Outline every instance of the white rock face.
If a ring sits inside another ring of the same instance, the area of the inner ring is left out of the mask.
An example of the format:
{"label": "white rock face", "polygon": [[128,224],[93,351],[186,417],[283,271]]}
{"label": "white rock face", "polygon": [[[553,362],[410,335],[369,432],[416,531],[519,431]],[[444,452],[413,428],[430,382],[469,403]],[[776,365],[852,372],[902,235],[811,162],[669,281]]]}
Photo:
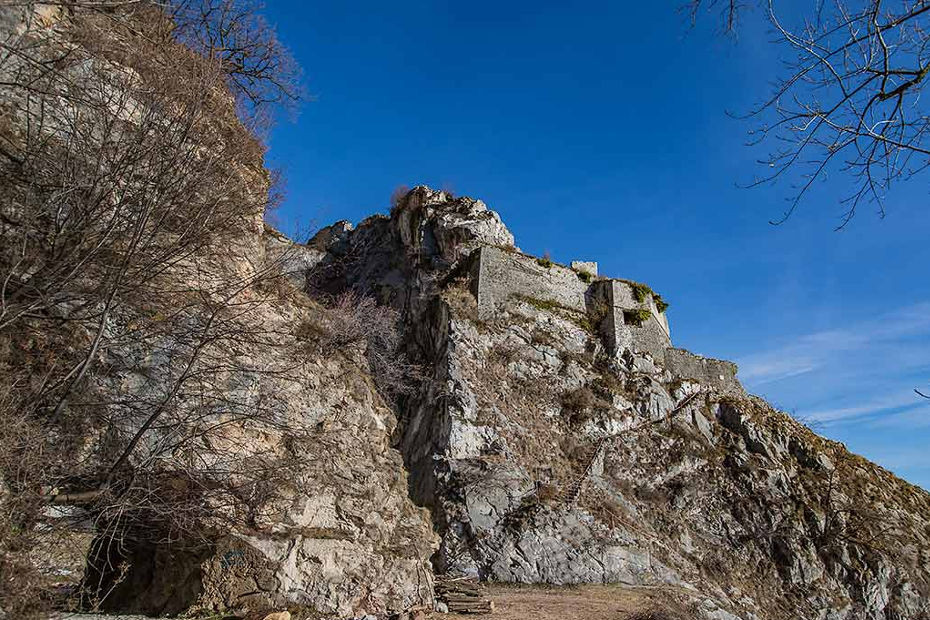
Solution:
{"label": "white rock face", "polygon": [[[442,539],[436,567],[442,571],[503,581],[562,584],[613,582],[640,585],[673,584],[694,595],[698,615],[716,620],[806,618],[893,620],[919,617],[930,610],[930,555],[915,550],[929,548],[930,496],[813,433],[784,414],[724,381],[704,380],[685,366],[705,360],[676,349],[673,366],[638,352],[607,359],[597,326],[576,310],[519,296],[496,301],[494,315],[479,315],[468,277],[469,256],[479,245],[507,246],[513,238],[481,202],[417,187],[388,218],[361,224],[345,242],[357,250],[342,271],[363,276],[351,280],[404,311],[410,348],[431,374],[419,392],[405,402],[400,439],[415,500],[431,509]],[[395,248],[387,270],[383,255],[363,248]],[[705,365],[726,368],[728,363],[710,360]]]}
{"label": "white rock face", "polygon": [[403,203],[392,214],[402,242],[408,248],[437,255],[447,261],[454,261],[463,257],[471,250],[481,245],[514,247],[514,237],[504,225],[496,212],[489,210],[482,201],[468,198],[455,198],[447,192],[435,191],[420,185],[410,192]]}
{"label": "white rock face", "polygon": [[[401,455],[389,446],[396,420],[366,377],[365,362],[356,355],[325,356],[295,335],[297,327],[313,318],[319,308],[277,300],[249,317],[276,337],[241,350],[241,366],[255,370],[215,376],[215,387],[231,402],[273,408],[259,422],[232,426],[226,438],[237,446],[237,459],[280,458],[289,471],[250,528],[223,529],[224,518],[235,506],[216,506],[216,529],[207,552],[192,556],[177,553],[169,560],[162,548],[146,546],[127,550],[134,572],[107,597],[106,608],[172,614],[190,607],[203,611],[272,609],[295,605],[346,618],[363,611],[381,614],[433,603],[429,558],[436,544],[427,512],[410,502]],[[135,375],[129,370],[119,372],[119,359],[144,376],[172,377],[165,358],[149,355],[136,362],[129,351],[114,351],[115,390],[126,390]],[[200,448],[200,458],[207,464],[225,457],[206,444]],[[297,451],[298,458],[284,459],[288,451]]]}

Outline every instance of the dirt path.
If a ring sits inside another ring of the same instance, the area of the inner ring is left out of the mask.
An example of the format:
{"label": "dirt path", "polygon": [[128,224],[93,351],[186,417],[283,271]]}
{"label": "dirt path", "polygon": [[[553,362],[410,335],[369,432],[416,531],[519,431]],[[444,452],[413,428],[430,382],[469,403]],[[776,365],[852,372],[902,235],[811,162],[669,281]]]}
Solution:
{"label": "dirt path", "polygon": [[[429,614],[429,620],[692,620],[693,616],[686,611],[681,599],[674,591],[660,588],[638,588],[613,585],[590,585],[565,587],[507,585],[488,585],[484,596],[493,600],[495,604],[495,612],[489,615],[444,614],[435,613]],[[50,620],[157,620],[140,616],[74,614],[60,613],[52,616]],[[646,614],[647,610],[654,613]]]}
{"label": "dirt path", "polygon": [[668,620],[691,620],[683,606],[672,592],[656,589],[633,588],[621,586],[593,586],[555,587],[492,585],[487,588],[487,596],[495,602],[495,613],[486,616],[455,614],[431,614],[430,620],[523,620],[632,620],[637,617],[637,612],[654,611],[654,615],[641,617]]}

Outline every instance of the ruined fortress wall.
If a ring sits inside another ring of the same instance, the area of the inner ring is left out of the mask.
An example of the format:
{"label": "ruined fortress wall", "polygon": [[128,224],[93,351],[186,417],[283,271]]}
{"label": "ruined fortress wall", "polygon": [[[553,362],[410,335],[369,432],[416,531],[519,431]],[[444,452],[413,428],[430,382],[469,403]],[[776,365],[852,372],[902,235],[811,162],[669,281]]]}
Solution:
{"label": "ruined fortress wall", "polygon": [[[659,312],[652,295],[648,294],[640,301],[636,299],[633,283],[623,280],[600,280],[590,284],[583,281],[574,270],[554,264],[547,266],[534,257],[517,252],[484,245],[473,253],[469,269],[472,293],[476,296],[479,318],[492,318],[499,308],[514,297],[524,297],[552,303],[569,310],[586,313],[592,304],[604,304],[606,312],[601,323],[601,333],[607,350],[613,355],[629,350],[649,353],[657,363],[663,364],[674,378],[692,379],[726,394],[745,394],[744,390],[736,378],[737,366],[730,362],[702,357],[672,346],[666,314]],[[638,324],[628,313],[649,309],[649,318]]]}
{"label": "ruined fortress wall", "polygon": [[682,379],[691,379],[711,387],[724,394],[737,395],[745,395],[745,390],[736,377],[738,368],[734,363],[722,360],[702,357],[683,349],[669,348],[665,352],[665,367],[674,377]]}
{"label": "ruined fortress wall", "polygon": [[[602,325],[602,333],[609,351],[616,353],[629,349],[648,352],[656,360],[661,362],[664,358],[664,351],[672,345],[666,316],[659,312],[650,294],[642,301],[637,301],[630,283],[620,280],[609,280],[598,283],[597,298],[607,305],[607,313]],[[623,313],[647,308],[650,312],[649,318],[640,324],[628,320]]]}
{"label": "ruined fortress wall", "polygon": [[[486,245],[477,250],[471,264],[472,291],[477,300],[479,316],[485,318],[493,316],[496,309],[514,297],[526,297],[553,303],[566,309],[586,313],[594,300],[607,306],[602,325],[602,333],[608,350],[613,354],[629,349],[648,352],[658,361],[663,361],[665,349],[671,346],[669,327],[664,313],[659,312],[650,294],[640,302],[636,300],[631,283],[620,280],[601,280],[589,285],[573,270],[557,264],[546,265],[534,257]],[[639,324],[626,318],[623,313],[647,308],[651,314],[649,319]]]}
{"label": "ruined fortress wall", "polygon": [[534,258],[515,251],[508,251],[494,247],[484,246],[479,249],[472,265],[472,286],[477,300],[479,317],[493,316],[496,307],[503,305],[510,297],[520,296],[553,302],[564,308],[585,313],[589,285],[581,280],[575,271],[558,265],[544,266]]}

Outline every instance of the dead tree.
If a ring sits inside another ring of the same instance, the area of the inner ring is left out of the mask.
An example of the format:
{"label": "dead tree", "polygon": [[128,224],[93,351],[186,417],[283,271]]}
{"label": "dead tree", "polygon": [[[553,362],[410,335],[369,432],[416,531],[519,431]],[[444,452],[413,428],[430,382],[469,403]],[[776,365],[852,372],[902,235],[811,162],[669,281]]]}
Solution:
{"label": "dead tree", "polygon": [[[242,450],[249,427],[280,425],[278,403],[225,389],[229,381],[256,381],[265,373],[286,374],[286,368],[254,368],[228,354],[233,347],[279,347],[280,335],[269,333],[256,315],[276,289],[268,284],[281,276],[274,265],[252,264],[248,239],[259,228],[268,197],[261,142],[241,126],[242,101],[253,112],[272,102],[290,78],[276,73],[283,50],[245,5],[229,2],[222,21],[190,17],[189,6],[151,2],[75,2],[60,3],[6,2],[0,9],[10,14],[0,34],[0,371],[0,414],[8,431],[0,448],[0,496],[5,522],[0,530],[0,608],[18,618],[34,610],[43,587],[32,553],[39,539],[68,528],[67,513],[96,523],[98,536],[120,546],[128,536],[151,535],[168,542],[198,537],[206,510],[238,523],[258,520],[276,481],[290,470],[282,456]],[[213,27],[236,32],[236,51],[190,47],[194,32],[214,41]]]}
{"label": "dead tree", "polygon": [[761,123],[752,133],[752,142],[773,145],[773,150],[762,162],[768,171],[751,184],[755,186],[791,176],[797,181],[788,209],[772,223],[781,223],[791,216],[816,181],[837,173],[851,179],[851,190],[839,198],[844,210],[837,228],[845,227],[863,203],[874,203],[880,215],[884,214],[883,199],[892,183],[923,173],[930,164],[930,114],[921,95],[930,69],[928,52],[930,5],[924,0],[889,3],[878,0],[816,3],[809,14],[798,20],[772,0],[751,3],[717,0],[694,0],[686,5],[694,18],[704,10],[719,11],[725,31],[736,32],[741,14],[752,8],[765,17],[784,53],[784,70],[771,95],[747,116]]}

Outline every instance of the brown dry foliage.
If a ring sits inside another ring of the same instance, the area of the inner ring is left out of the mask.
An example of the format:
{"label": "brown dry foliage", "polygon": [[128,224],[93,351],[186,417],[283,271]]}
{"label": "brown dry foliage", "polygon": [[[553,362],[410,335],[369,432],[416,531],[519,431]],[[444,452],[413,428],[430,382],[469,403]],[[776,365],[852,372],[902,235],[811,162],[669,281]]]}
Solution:
{"label": "brown dry foliage", "polygon": [[[268,197],[261,142],[242,128],[236,102],[248,98],[254,107],[274,99],[261,94],[286,83],[266,61],[281,48],[255,20],[236,32],[242,50],[232,59],[178,42],[200,32],[209,41],[211,29],[250,14],[226,11],[222,21],[180,10],[194,4],[172,5],[174,20],[155,2],[74,2],[65,7],[20,2],[2,9],[22,18],[24,30],[4,33],[0,41],[0,370],[5,382],[0,407],[6,433],[0,449],[0,609],[22,618],[41,606],[49,581],[28,553],[40,535],[47,538],[72,525],[67,518],[51,518],[50,505],[70,506],[77,520],[97,523],[97,533],[120,543],[140,534],[174,542],[197,534],[208,494],[216,504],[236,504],[229,514],[244,514],[273,467],[227,459],[209,471],[193,466],[195,452],[225,423],[243,424],[267,414],[273,404],[240,402],[221,395],[219,376],[251,371],[215,354],[236,345],[267,346],[272,340],[250,316],[264,301],[252,288],[279,273],[272,268],[229,267],[246,248],[239,242],[259,225]],[[113,387],[123,374],[140,378],[114,395]],[[232,479],[230,472],[252,472]]]}
{"label": "brown dry foliage", "polygon": [[571,424],[581,424],[592,416],[597,410],[609,408],[609,404],[598,396],[589,386],[583,386],[576,389],[568,391],[562,395],[561,402],[563,408],[566,413]]}
{"label": "brown dry foliage", "polygon": [[396,311],[388,306],[380,305],[371,297],[360,295],[352,291],[346,291],[334,297],[324,298],[325,311],[318,316],[304,322],[298,329],[298,337],[316,344],[325,356],[358,349],[362,352],[378,390],[388,403],[393,403],[400,397],[411,393],[423,377],[421,368],[409,361],[402,347],[402,336],[400,320]]}

